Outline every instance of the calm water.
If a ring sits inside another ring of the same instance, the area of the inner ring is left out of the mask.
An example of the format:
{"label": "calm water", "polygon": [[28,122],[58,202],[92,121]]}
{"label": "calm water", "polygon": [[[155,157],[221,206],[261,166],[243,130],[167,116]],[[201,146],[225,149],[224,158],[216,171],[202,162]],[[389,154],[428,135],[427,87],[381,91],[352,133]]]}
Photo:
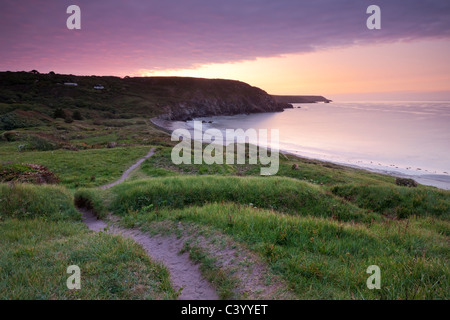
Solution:
{"label": "calm water", "polygon": [[[414,176],[420,182],[446,188],[450,188],[450,102],[334,102],[329,104],[293,104],[298,108],[286,110],[280,113],[271,113],[200,118],[195,120],[213,121],[213,124],[203,124],[203,129],[216,128],[221,130],[241,128],[245,130],[249,128],[262,129],[279,129],[280,139],[280,149],[306,157],[325,160],[348,165],[357,166],[396,175]],[[174,122],[172,128],[180,127],[182,123]],[[192,127],[193,122],[186,122],[184,126]],[[427,179],[433,182],[427,183]],[[443,183],[432,183],[436,181]]]}

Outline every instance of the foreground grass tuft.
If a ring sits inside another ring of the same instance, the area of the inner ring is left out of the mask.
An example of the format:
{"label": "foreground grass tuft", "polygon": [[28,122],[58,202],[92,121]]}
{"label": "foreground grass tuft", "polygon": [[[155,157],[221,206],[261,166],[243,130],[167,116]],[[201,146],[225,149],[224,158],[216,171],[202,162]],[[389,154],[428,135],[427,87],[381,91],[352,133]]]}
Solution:
{"label": "foreground grass tuft", "polygon": [[[325,218],[287,215],[242,205],[226,203],[215,203],[199,207],[188,207],[180,210],[164,209],[157,211],[143,209],[138,213],[125,216],[125,221],[139,226],[144,229],[156,221],[166,220],[192,222],[207,226],[211,226],[245,244],[258,253],[268,262],[274,272],[280,274],[290,285],[299,298],[304,299],[448,299],[450,295],[450,271],[448,267],[448,232],[450,225],[447,221],[429,217],[416,217],[403,221],[388,220],[363,223],[340,222]],[[371,265],[378,265],[381,269],[381,290],[369,290],[366,285],[366,281],[369,276],[365,270]]]}
{"label": "foreground grass tuft", "polygon": [[50,220],[70,220],[75,221],[80,220],[81,215],[74,207],[71,193],[63,187],[59,186],[52,186],[48,185],[38,186],[29,184],[13,183],[8,184],[0,184],[0,221],[9,218],[44,218]]}
{"label": "foreground grass tuft", "polygon": [[[176,295],[170,284],[169,275],[166,269],[150,260],[143,249],[132,241],[124,238],[103,233],[93,233],[87,230],[85,226],[80,223],[66,222],[50,222],[39,219],[17,220],[9,219],[0,223],[0,299],[175,299]],[[66,285],[67,278],[71,275],[66,272],[69,265],[76,265],[80,267],[81,273],[81,290],[69,290]]]}
{"label": "foreground grass tuft", "polygon": [[99,189],[93,189],[81,188],[76,191],[74,195],[74,203],[76,207],[86,209],[92,211],[97,217],[101,219],[106,217],[107,213],[107,209],[104,203],[104,200],[102,196],[105,192]]}
{"label": "foreground grass tuft", "polygon": [[405,218],[412,215],[429,216],[435,216],[450,219],[450,192],[442,190],[434,190],[430,188],[412,188],[392,186],[368,185],[361,185],[347,184],[349,185],[337,186],[332,189],[333,193],[353,203],[362,208],[371,210],[378,213],[399,218]]}
{"label": "foreground grass tuft", "polygon": [[154,209],[165,207],[180,208],[190,205],[201,205],[212,202],[228,201],[243,204],[251,204],[255,207],[271,209],[296,215],[306,215],[326,217],[331,217],[341,220],[369,221],[380,218],[377,214],[369,213],[332,195],[327,193],[318,187],[295,179],[280,177],[240,177],[200,176],[180,176],[178,177],[157,178],[120,184],[112,189],[115,197],[111,205],[112,210],[123,214],[129,211],[138,210],[144,207],[150,206]]}

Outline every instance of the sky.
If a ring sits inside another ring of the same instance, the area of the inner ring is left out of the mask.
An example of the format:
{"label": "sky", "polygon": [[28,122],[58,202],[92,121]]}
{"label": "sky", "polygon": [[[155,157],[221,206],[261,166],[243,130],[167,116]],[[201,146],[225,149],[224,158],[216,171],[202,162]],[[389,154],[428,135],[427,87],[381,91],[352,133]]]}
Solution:
{"label": "sky", "polygon": [[[442,0],[175,0],[77,0],[1,0],[0,21],[0,71],[28,71],[34,69],[45,73],[51,71],[59,73],[83,75],[146,76],[186,76],[240,80],[261,88],[271,94],[318,94],[332,99],[391,100],[450,100],[450,1]],[[381,30],[371,30],[366,27],[368,5],[377,4],[381,10]],[[78,5],[81,10],[81,30],[69,30],[66,25],[68,5]]]}

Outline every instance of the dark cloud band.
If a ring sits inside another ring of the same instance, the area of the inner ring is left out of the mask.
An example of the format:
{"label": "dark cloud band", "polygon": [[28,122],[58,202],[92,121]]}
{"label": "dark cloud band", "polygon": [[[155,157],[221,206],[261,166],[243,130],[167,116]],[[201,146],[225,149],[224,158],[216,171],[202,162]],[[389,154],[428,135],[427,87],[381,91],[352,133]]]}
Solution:
{"label": "dark cloud band", "polygon": [[[379,0],[375,1],[355,0],[229,0],[129,1],[115,0],[77,1],[82,11],[82,30],[76,31],[66,29],[66,9],[73,1],[49,1],[35,0],[25,1],[3,0],[0,15],[0,36],[2,47],[0,54],[0,69],[9,69],[22,63],[32,62],[36,65],[48,63],[49,58],[55,64],[81,69],[83,65],[91,64],[106,69],[117,63],[122,63],[114,70],[184,68],[198,64],[236,61],[337,47],[363,43],[376,42],[411,41],[421,39],[450,37],[450,1],[434,0]],[[366,26],[366,8],[372,4],[377,4],[382,9],[382,30],[368,30]]]}

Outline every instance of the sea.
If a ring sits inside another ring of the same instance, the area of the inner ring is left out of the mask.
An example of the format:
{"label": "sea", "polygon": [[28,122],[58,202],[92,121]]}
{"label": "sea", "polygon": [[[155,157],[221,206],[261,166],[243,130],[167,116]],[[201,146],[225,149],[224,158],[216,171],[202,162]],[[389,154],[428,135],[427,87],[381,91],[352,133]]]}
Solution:
{"label": "sea", "polygon": [[186,122],[167,122],[163,125],[170,130],[184,128],[194,132],[194,121],[202,121],[202,131],[213,128],[221,130],[225,136],[225,129],[267,129],[270,135],[271,129],[279,129],[279,147],[281,151],[308,158],[316,159],[401,177],[410,177],[423,184],[450,190],[450,101],[371,101],[312,103],[293,104],[294,109],[287,109],[283,112],[233,115],[197,118]]}

